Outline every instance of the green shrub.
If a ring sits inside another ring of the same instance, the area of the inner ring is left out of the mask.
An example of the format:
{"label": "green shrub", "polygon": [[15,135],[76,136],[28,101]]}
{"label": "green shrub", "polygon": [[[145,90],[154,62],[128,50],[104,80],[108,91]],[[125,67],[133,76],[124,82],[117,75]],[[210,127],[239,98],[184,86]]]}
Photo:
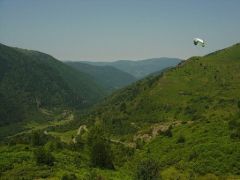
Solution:
{"label": "green shrub", "polygon": [[47,144],[48,139],[47,134],[46,136],[43,132],[37,131],[33,132],[30,136],[30,140],[32,145],[35,146],[41,146],[45,144],[46,142]]}
{"label": "green shrub", "polygon": [[50,152],[56,150],[63,148],[62,147],[62,146],[61,142],[60,142],[56,140],[57,141],[52,140],[48,142],[44,145],[44,147],[45,149]]}
{"label": "green shrub", "polygon": [[236,118],[232,119],[231,119],[228,124],[230,130],[236,129],[236,128],[240,127],[240,120],[238,119],[234,119]]}
{"label": "green shrub", "polygon": [[144,145],[145,144],[143,140],[139,138],[139,139],[136,140],[136,149],[143,149]]}
{"label": "green shrub", "polygon": [[75,148],[80,149],[82,149],[84,146],[85,142],[81,135],[77,135],[75,138],[76,142],[75,144]]}
{"label": "green shrub", "polygon": [[95,167],[105,168],[114,169],[114,167],[112,161],[112,154],[110,145],[101,127],[96,126],[91,129],[89,133],[88,141],[90,153],[90,161],[92,166]]}
{"label": "green shrub", "polygon": [[61,179],[62,180],[77,180],[77,178],[75,174],[71,173],[72,174],[64,174]]}
{"label": "green shrub", "polygon": [[177,140],[177,143],[185,143],[185,137],[182,135],[180,135]]}
{"label": "green shrub", "polygon": [[126,145],[120,144],[113,144],[111,147],[113,155],[114,160],[113,158],[114,165],[119,166],[123,166],[125,162],[129,160],[134,154],[134,152],[135,148],[124,146]]}
{"label": "green shrub", "polygon": [[85,175],[84,179],[87,180],[105,180],[105,178],[101,175],[97,173],[95,169],[90,169],[88,173]]}
{"label": "green shrub", "polygon": [[231,132],[230,137],[233,139],[240,139],[240,128],[237,128]]}
{"label": "green shrub", "polygon": [[159,167],[158,163],[155,160],[151,159],[145,159],[147,160],[142,160],[137,166],[135,177],[136,180],[153,180],[160,179],[159,172]]}
{"label": "green shrub", "polygon": [[48,151],[47,151],[43,148],[39,148],[34,151],[34,156],[37,164],[40,165],[44,165],[44,164],[49,166],[53,166],[54,165],[54,161],[55,159],[53,155]]}
{"label": "green shrub", "polygon": [[90,148],[90,154],[91,164],[95,167],[114,169],[113,165],[111,156],[111,152],[109,151],[110,147],[105,141],[98,139],[96,139],[96,140],[92,145]]}
{"label": "green shrub", "polygon": [[163,131],[163,135],[168,137],[172,137],[172,133],[171,129],[172,131],[172,126],[170,126],[164,133]]}
{"label": "green shrub", "polygon": [[240,121],[239,117],[237,118],[235,118],[229,121],[228,125],[230,130],[231,130],[230,137],[233,139],[240,139]]}
{"label": "green shrub", "polygon": [[240,110],[240,101],[239,99],[237,105]]}
{"label": "green shrub", "polygon": [[126,112],[126,103],[124,102],[120,104],[120,111],[122,112]]}
{"label": "green shrub", "polygon": [[189,156],[188,160],[191,161],[197,158],[198,156],[197,152],[196,151],[192,151]]}

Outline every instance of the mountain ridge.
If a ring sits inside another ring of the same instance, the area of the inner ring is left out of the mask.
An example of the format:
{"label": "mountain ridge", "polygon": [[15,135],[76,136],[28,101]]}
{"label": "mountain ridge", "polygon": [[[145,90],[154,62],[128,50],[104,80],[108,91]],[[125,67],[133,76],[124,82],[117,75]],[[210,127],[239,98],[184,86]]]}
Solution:
{"label": "mountain ridge", "polygon": [[128,73],[134,76],[136,77],[134,78],[140,79],[145,77],[148,75],[157,71],[159,71],[172,66],[175,66],[183,60],[176,58],[169,58],[163,57],[161,58],[155,58],[140,60],[121,60],[110,62],[96,62],[86,61],[82,61],[80,62],[87,63],[92,65],[103,66],[112,66],[120,70]]}
{"label": "mountain ridge", "polygon": [[80,71],[90,75],[91,76],[106,89],[110,93],[115,90],[123,87],[127,85],[132,83],[132,82],[136,81],[136,78],[131,75],[116,68],[111,66],[101,66],[91,65],[86,63],[70,61],[66,61],[68,62],[63,62],[70,66]]}

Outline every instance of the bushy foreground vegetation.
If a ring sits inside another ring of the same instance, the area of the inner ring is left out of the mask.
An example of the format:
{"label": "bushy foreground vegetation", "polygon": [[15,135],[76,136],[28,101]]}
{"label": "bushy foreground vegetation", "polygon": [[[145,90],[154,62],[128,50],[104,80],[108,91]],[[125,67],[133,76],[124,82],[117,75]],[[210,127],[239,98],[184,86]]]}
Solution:
{"label": "bushy foreground vegetation", "polygon": [[132,147],[125,144],[115,142],[111,142],[110,136],[98,125],[92,127],[80,135],[75,136],[77,142],[64,143],[60,139],[39,131],[28,134],[28,138],[18,137],[13,138],[11,144],[0,145],[0,156],[1,162],[0,167],[1,173],[1,177],[7,179],[13,179],[16,177],[21,177],[27,179],[41,178],[70,179],[150,179],[195,179],[211,177],[215,178],[220,177],[224,179],[229,178],[239,178],[240,166],[240,139],[231,136],[232,131],[231,124],[226,122],[222,124],[217,121],[210,122],[198,122],[194,124],[183,123],[180,125],[171,129],[172,136],[161,134],[148,143],[143,141],[141,146]]}
{"label": "bushy foreground vegetation", "polygon": [[[104,179],[104,177],[113,175],[113,177],[125,178],[125,175],[118,172],[114,169],[120,164],[118,158],[125,156],[125,147],[121,145],[112,145],[100,126],[94,126],[89,131],[84,133],[77,138],[75,143],[72,141],[68,143],[64,143],[58,138],[45,134],[41,131],[32,132],[32,133],[11,138],[11,144],[2,144],[0,148],[0,157],[1,161],[0,168],[0,177],[4,179],[18,179],[19,176],[22,179],[49,178],[58,179]],[[113,155],[118,152],[118,156]]]}

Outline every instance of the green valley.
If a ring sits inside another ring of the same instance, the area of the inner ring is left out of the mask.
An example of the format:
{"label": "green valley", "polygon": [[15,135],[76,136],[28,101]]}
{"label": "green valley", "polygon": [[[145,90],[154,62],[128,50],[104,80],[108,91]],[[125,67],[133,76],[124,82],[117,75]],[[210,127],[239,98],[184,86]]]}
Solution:
{"label": "green valley", "polygon": [[[115,92],[84,111],[79,107],[77,103],[72,105],[71,97],[81,90],[74,92],[75,82],[69,82],[71,76],[66,74],[70,69],[48,56],[37,53],[15,49],[10,53],[1,53],[1,64],[6,59],[12,59],[17,55],[27,60],[34,59],[39,67],[50,61],[50,66],[55,74],[49,77],[54,79],[63,78],[58,81],[49,81],[57,83],[53,87],[44,85],[41,89],[40,82],[34,90],[39,89],[34,96],[28,94],[27,85],[32,79],[25,76],[19,76],[25,80],[26,89],[11,85],[12,79],[4,80],[5,73],[13,73],[19,71],[7,71],[7,67],[11,67],[12,60],[2,64],[1,87],[2,97],[0,113],[7,121],[14,117],[22,117],[14,114],[21,114],[22,100],[27,101],[26,106],[32,102],[36,106],[36,102],[30,97],[41,97],[42,110],[46,113],[57,104],[63,104],[63,107],[75,107],[70,111],[55,111],[51,121],[35,121],[29,120],[24,129],[2,140],[0,148],[0,178],[5,179],[42,179],[154,179],[173,180],[178,179],[182,180],[187,179],[240,179],[240,78],[239,74],[240,64],[240,43],[212,53],[202,57],[193,57],[156,75],[149,76]],[[70,68],[71,72],[75,75],[81,71]],[[55,92],[57,88],[59,95],[55,96],[48,92]],[[24,92],[25,93],[13,96],[9,93]],[[20,100],[15,102],[14,98],[10,101],[9,97],[16,97]],[[96,93],[94,97],[104,97]],[[4,87],[9,87],[7,91],[3,91]],[[13,91],[13,87],[17,87],[18,91]],[[4,51],[10,48],[3,46]],[[2,129],[8,126],[3,123]],[[44,70],[44,75],[50,72]],[[24,74],[22,70],[17,74]],[[38,71],[34,69],[33,74]]]}
{"label": "green valley", "polygon": [[[0,126],[1,130],[0,137],[12,134],[14,130],[21,131],[24,127],[16,127],[14,123],[24,122],[29,120],[40,121],[45,121],[52,120],[56,116],[63,111],[71,111],[77,108],[78,110],[83,109],[95,103],[104,97],[106,94],[105,90],[91,77],[86,74],[73,69],[49,55],[35,51],[33,51],[10,47],[0,44],[0,105]],[[5,130],[6,129],[5,125],[10,128],[7,133]]]}

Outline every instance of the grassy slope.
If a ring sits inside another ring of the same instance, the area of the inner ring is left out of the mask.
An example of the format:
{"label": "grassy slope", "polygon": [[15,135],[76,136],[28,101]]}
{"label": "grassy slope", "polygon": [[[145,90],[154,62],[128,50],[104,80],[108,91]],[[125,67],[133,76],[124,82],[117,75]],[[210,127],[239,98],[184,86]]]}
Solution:
{"label": "grassy slope", "polygon": [[98,118],[105,122],[109,128],[113,128],[117,122],[116,128],[120,130],[122,122],[124,125],[123,129],[131,128],[131,123],[136,123],[139,125],[168,121],[182,120],[181,121],[208,119],[227,119],[240,110],[237,106],[237,104],[240,97],[240,80],[238,71],[240,67],[240,45],[238,44],[234,46],[201,58],[195,57],[188,60],[180,65],[165,72],[161,75],[156,77],[149,77],[115,93],[99,106],[97,108]]}
{"label": "grassy slope", "polygon": [[[194,57],[186,61],[177,67],[170,70],[160,76],[146,79],[117,92],[107,99],[105,103],[98,107],[96,111],[98,121],[102,121],[108,131],[120,137],[125,134],[130,134],[139,130],[136,126],[143,130],[151,124],[179,121],[182,123],[178,126],[173,128],[173,137],[169,138],[161,135],[145,145],[143,149],[136,153],[133,159],[126,165],[125,170],[131,175],[132,170],[140,160],[146,157],[152,157],[159,161],[163,177],[177,176],[187,179],[191,177],[200,176],[209,173],[224,177],[226,176],[239,175],[240,171],[240,158],[239,154],[240,150],[240,143],[238,139],[229,138],[232,132],[229,128],[229,121],[233,119],[240,119],[238,103],[240,99],[240,78],[239,74],[240,64],[240,43],[236,45],[203,57]],[[177,143],[177,139],[182,135],[185,139],[185,143]]]}

